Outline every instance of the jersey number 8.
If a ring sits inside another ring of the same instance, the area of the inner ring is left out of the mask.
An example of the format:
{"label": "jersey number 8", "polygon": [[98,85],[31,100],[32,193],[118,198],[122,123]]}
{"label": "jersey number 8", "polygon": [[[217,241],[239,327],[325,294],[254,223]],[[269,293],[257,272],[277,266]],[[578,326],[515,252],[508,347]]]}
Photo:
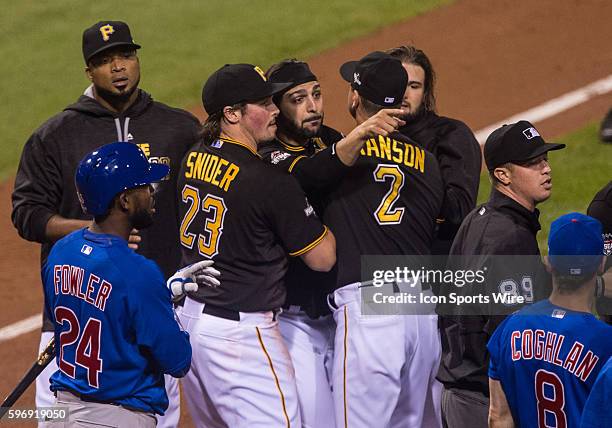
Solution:
{"label": "jersey number 8", "polygon": [[204,233],[197,234],[197,248],[200,255],[206,257],[211,258],[218,254],[219,250],[219,243],[223,230],[223,225],[227,208],[223,199],[214,195],[208,194],[201,200],[199,190],[189,185],[185,185],[181,193],[183,203],[191,203],[181,223],[180,230],[180,240],[182,245],[192,250],[196,239],[196,234],[187,231],[194,220],[200,209],[209,214],[204,226]]}
{"label": "jersey number 8", "polygon": [[[564,408],[565,406],[565,399],[563,383],[555,373],[540,369],[535,373],[535,390],[537,402],[538,422],[538,428],[544,428],[554,426],[546,424],[547,414],[555,418],[555,428],[567,428],[567,419]],[[546,394],[545,389],[548,389],[548,394]]]}

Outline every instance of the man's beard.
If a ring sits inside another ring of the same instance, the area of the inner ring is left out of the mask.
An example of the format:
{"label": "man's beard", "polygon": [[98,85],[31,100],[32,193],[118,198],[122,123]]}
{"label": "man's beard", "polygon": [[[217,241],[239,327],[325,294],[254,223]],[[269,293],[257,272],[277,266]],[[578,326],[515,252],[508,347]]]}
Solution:
{"label": "man's beard", "polygon": [[129,219],[132,225],[132,227],[139,230],[147,228],[153,224],[153,213],[149,209],[141,208],[136,211]]}
{"label": "man's beard", "polygon": [[282,134],[285,134],[295,140],[305,142],[309,139],[318,135],[323,121],[323,112],[320,116],[321,124],[317,130],[313,130],[307,129],[303,127],[299,127],[292,121],[287,118],[280,112],[277,118],[277,122],[278,128]]}
{"label": "man's beard", "polygon": [[126,104],[130,98],[133,94],[138,88],[140,78],[139,77],[134,86],[130,89],[118,94],[103,88],[96,86],[95,87],[96,94],[103,99],[109,104],[113,106],[122,105]]}
{"label": "man's beard", "polygon": [[407,121],[408,122],[413,122],[419,119],[426,114],[427,110],[422,102],[419,107],[418,107],[416,111],[408,113],[409,114],[405,115],[403,119]]}

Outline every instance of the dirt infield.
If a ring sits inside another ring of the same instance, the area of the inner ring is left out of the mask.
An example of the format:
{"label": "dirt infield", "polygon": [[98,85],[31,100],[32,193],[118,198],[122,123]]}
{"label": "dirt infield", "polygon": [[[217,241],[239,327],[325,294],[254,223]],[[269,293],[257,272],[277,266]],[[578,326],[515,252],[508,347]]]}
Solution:
{"label": "dirt infield", "polygon": [[[460,118],[476,130],[612,74],[612,51],[607,45],[612,38],[612,25],[608,22],[612,12],[612,2],[602,0],[578,1],[541,0],[516,7],[516,2],[508,0],[482,1],[466,0],[359,39],[310,59],[310,64],[322,83],[326,102],[326,123],[345,131],[351,129],[352,121],[346,112],[346,96],[348,85],[340,79],[337,69],[346,60],[357,59],[371,50],[388,48],[400,44],[415,44],[427,52],[434,64],[438,77],[438,109],[441,114]],[[12,226],[10,218],[10,194],[13,185],[12,181],[0,184],[0,249],[2,253],[0,260],[0,328],[40,312],[43,304],[39,274],[38,246],[20,239]],[[35,358],[40,333],[32,332],[0,344],[0,396],[4,397],[13,387]],[[589,121],[599,120],[612,104],[612,94],[607,94],[538,124],[540,131],[548,138],[576,129]],[[17,406],[33,407],[33,388],[29,389]],[[182,426],[191,426],[185,419]]]}

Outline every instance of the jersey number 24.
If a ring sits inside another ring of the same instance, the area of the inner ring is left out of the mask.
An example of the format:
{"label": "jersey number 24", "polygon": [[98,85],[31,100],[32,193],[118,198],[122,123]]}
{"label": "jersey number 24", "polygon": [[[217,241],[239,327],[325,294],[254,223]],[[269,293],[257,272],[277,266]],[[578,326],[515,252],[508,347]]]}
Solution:
{"label": "jersey number 24", "polygon": [[[69,307],[59,306],[55,308],[54,314],[57,323],[62,325],[67,324],[67,329],[60,332],[59,345],[59,369],[66,375],[74,379],[76,375],[76,365],[86,368],[89,387],[99,388],[99,374],[102,370],[103,365],[103,361],[100,356],[101,320],[91,317],[88,319],[82,331],[77,316]],[[77,342],[73,358],[66,356],[72,352],[66,352],[67,348],[72,347]]]}

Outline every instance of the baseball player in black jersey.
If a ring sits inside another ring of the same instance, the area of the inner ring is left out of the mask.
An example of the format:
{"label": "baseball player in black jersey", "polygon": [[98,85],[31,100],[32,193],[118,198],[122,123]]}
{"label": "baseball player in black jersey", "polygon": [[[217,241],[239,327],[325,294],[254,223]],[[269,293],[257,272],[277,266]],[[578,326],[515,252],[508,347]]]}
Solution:
{"label": "baseball player in black jersey", "polygon": [[[468,261],[467,255],[477,260],[475,268],[489,271],[484,287],[487,295],[495,291],[513,293],[522,297],[523,303],[531,303],[549,296],[551,289],[550,278],[540,260],[536,235],[540,228],[539,211],[534,207],[550,197],[552,186],[551,169],[547,159],[548,151],[562,149],[564,145],[546,143],[532,124],[524,120],[499,128],[489,136],[484,147],[484,156],[493,186],[489,201],[473,210],[463,222],[452,245],[449,265],[456,269],[466,268],[460,264]],[[487,427],[489,394],[487,341],[506,314],[521,308],[519,300],[503,308],[491,305],[439,307],[442,348],[442,360],[437,378],[444,384],[442,403],[443,423],[445,427]],[[467,287],[451,289],[455,292],[467,292]],[[521,260],[511,256],[533,256]],[[507,256],[503,260],[492,256]]]}
{"label": "baseball player in black jersey", "polygon": [[599,220],[603,226],[604,254],[607,258],[604,273],[598,280],[597,293],[597,310],[599,315],[610,324],[612,324],[612,180],[600,190],[599,190],[589,205],[587,210],[587,214]]}
{"label": "baseball player in black jersey", "polygon": [[319,220],[294,178],[262,161],[257,152],[258,145],[275,137],[278,110],[271,98],[290,84],[268,82],[261,68],[247,64],[225,65],[211,75],[203,88],[203,105],[209,116],[202,131],[203,139],[188,152],[182,163],[178,185],[181,201],[179,210],[182,218],[180,237],[185,265],[203,259],[213,259],[220,274],[220,285],[215,288],[203,288],[189,294],[180,313],[180,319],[192,338],[193,354],[191,375],[185,379],[184,388],[196,426],[217,427],[246,427],[301,426],[293,365],[278,329],[277,316],[286,299],[283,281],[287,266],[287,255],[301,258],[309,268],[319,271],[329,271],[335,263],[335,241],[333,235]]}
{"label": "baseball player in black jersey", "polygon": [[[323,97],[320,84],[306,63],[295,60],[286,60],[272,66],[265,74],[271,82],[290,82],[291,86],[272,97],[279,110],[276,139],[259,146],[259,154],[267,161],[284,171],[291,173],[297,180],[320,217],[322,212],[320,195],[343,174],[346,167],[340,159],[334,146],[342,137],[340,133],[323,124]],[[303,428],[326,427],[334,428],[334,412],[330,381],[335,325],[326,302],[326,296],[333,288],[335,281],[335,271],[317,272],[312,270],[299,258],[290,258],[285,280],[287,299],[279,319],[279,328],[293,361]]]}
{"label": "baseball player in black jersey", "polygon": [[[78,100],[40,126],[31,136],[25,144],[16,176],[12,199],[13,205],[12,220],[20,235],[28,240],[41,243],[41,262],[45,261],[53,244],[67,234],[91,224],[92,218],[82,212],[75,188],[74,175],[79,161],[88,153],[110,141],[130,142],[139,145],[150,161],[170,165],[170,174],[157,186],[158,219],[152,227],[130,235],[130,247],[142,255],[155,261],[167,278],[179,268],[180,254],[176,200],[176,175],[179,163],[189,147],[197,140],[199,122],[193,115],[153,100],[148,93],[138,87],[140,79],[140,64],[137,51],[141,46],[134,42],[128,24],[118,21],[101,21],[84,30],[82,49],[86,67],[86,75],[91,85]],[[176,427],[180,414],[179,408],[178,383],[168,375],[166,379],[170,405],[165,415],[158,420],[158,427]],[[49,388],[49,377],[58,368],[53,360],[36,381],[36,403],[38,407],[50,406],[55,400]],[[43,310],[43,331],[40,344],[40,350],[45,348],[53,333],[53,325]]]}
{"label": "baseball player in black jersey", "polygon": [[[439,359],[439,341],[436,315],[408,316],[395,315],[367,316],[361,314],[361,286],[367,286],[367,278],[361,278],[361,255],[375,255],[430,254],[436,218],[442,205],[443,185],[437,161],[433,155],[397,132],[373,137],[367,140],[356,162],[330,196],[324,218],[337,237],[338,277],[335,291],[330,299],[337,325],[332,383],[337,426],[365,427],[384,426],[439,426],[439,414],[432,404],[431,389]],[[373,52],[360,60],[346,63],[340,69],[341,76],[351,84],[348,109],[358,124],[385,108],[399,106],[409,79],[399,60],[381,52]]]}
{"label": "baseball player in black jersey", "polygon": [[390,55],[399,59],[409,75],[409,80],[401,107],[408,112],[405,125],[398,130],[435,155],[440,165],[441,174],[445,184],[445,197],[437,225],[432,254],[448,254],[455,235],[462,221],[475,206],[478,191],[482,157],[480,147],[473,133],[464,122],[456,119],[440,116],[436,112],[435,85],[435,72],[429,59],[423,51],[413,46],[401,46],[385,51]]}
{"label": "baseball player in black jersey", "polygon": [[[356,161],[360,150],[367,139],[377,134],[371,132],[372,125],[387,126],[389,131],[405,122],[391,117],[404,113],[400,110],[386,109],[381,116],[375,116],[358,126],[345,137],[336,131],[322,124],[323,116],[323,98],[320,84],[306,63],[293,59],[283,61],[270,67],[266,74],[271,82],[291,82],[291,86],[272,98],[280,109],[276,140],[260,146],[260,154],[271,163],[295,176],[319,215],[323,215],[325,197]],[[334,413],[330,382],[335,324],[327,303],[327,294],[335,288],[336,276],[334,271],[327,273],[313,272],[300,259],[290,259],[288,271],[285,280],[288,291],[285,311],[280,315],[280,328],[294,362],[302,419],[303,427],[333,426]]]}

